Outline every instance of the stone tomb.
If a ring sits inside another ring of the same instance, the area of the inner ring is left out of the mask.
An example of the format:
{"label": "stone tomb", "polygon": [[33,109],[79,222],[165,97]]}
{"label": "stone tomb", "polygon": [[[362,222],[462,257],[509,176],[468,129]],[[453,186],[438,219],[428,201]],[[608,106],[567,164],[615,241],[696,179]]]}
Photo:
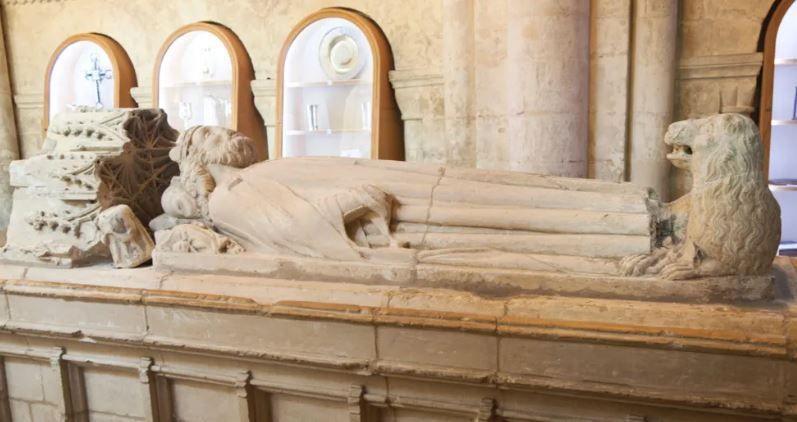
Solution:
{"label": "stone tomb", "polygon": [[[229,421],[577,421],[656,420],[741,421],[797,418],[793,312],[797,272],[788,258],[771,263],[777,247],[779,213],[761,172],[757,130],[749,119],[734,114],[672,124],[665,140],[671,147],[670,161],[693,172],[693,192],[673,203],[661,203],[651,191],[626,184],[365,160],[307,158],[257,162],[251,139],[220,127],[195,127],[184,132],[176,144],[162,114],[145,109],[64,115],[53,121],[44,154],[12,164],[12,180],[16,188],[9,239],[0,263],[0,420]],[[132,269],[147,260],[152,252],[155,266]]]}

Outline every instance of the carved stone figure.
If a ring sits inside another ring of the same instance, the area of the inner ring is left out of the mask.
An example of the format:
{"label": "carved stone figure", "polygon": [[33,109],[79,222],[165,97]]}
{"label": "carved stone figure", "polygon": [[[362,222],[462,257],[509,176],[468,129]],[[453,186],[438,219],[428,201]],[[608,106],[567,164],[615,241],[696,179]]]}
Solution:
{"label": "carved stone figure", "polygon": [[215,189],[217,182],[210,173],[209,166],[219,165],[228,168],[244,168],[258,160],[254,141],[241,134],[226,128],[213,126],[195,126],[184,132],[180,137],[177,144],[169,153],[170,158],[180,165],[180,175],[171,179],[170,185],[163,194],[162,201],[164,213],[150,222],[150,228],[155,231],[157,249],[162,252],[229,254],[243,252],[242,247],[235,241],[208,228],[211,223],[208,214],[208,202],[210,193]]}
{"label": "carved stone figure", "polygon": [[[158,230],[155,263],[168,266],[170,259],[184,252],[218,253],[215,247],[182,247],[192,236],[200,246],[210,243],[204,228],[185,227],[166,237],[160,231],[198,224],[233,241],[243,249],[245,255],[265,260],[276,257],[408,266],[423,264],[537,271],[617,274],[619,258],[628,254],[650,252],[652,216],[648,208],[656,204],[649,190],[625,184],[514,173],[451,168],[395,162],[336,158],[294,158],[255,163],[249,141],[233,132],[214,128],[195,128],[185,133],[170,156],[181,164],[181,176],[174,178],[163,198],[164,215],[153,221],[151,228]],[[208,142],[203,138],[227,136],[228,142]],[[160,242],[177,235],[178,241]]]}
{"label": "carved stone figure", "polygon": [[216,233],[200,224],[182,224],[169,229],[156,232],[157,241],[159,250],[169,252],[191,253],[232,254],[243,252],[243,248],[234,241],[225,236]]}
{"label": "carved stone figure", "polygon": [[[778,210],[761,172],[761,153],[754,124],[741,115],[722,115],[707,119],[673,124],[666,141],[675,148],[670,157],[676,164],[689,166],[695,175],[695,188],[687,198],[662,206],[651,190],[620,183],[371,160],[313,157],[280,159],[236,169],[199,151],[205,143],[195,139],[193,152],[178,154],[185,172],[172,183],[163,205],[172,220],[196,218],[204,227],[179,227],[178,245],[194,238],[201,247],[156,247],[155,265],[178,268],[202,267],[293,278],[410,283],[493,283],[543,287],[558,280],[553,274],[568,274],[567,283],[577,279],[586,286],[597,277],[613,284],[628,276],[678,279],[695,277],[754,276],[766,274],[777,246],[779,229]],[[218,256],[226,248],[216,248],[213,234],[240,244],[239,259]],[[247,151],[247,142],[239,138],[225,147]],[[191,252],[204,254],[201,260],[186,258]],[[212,189],[194,189],[196,179]],[[222,156],[235,158],[240,154],[225,152]]]}
{"label": "carved stone figure", "polygon": [[134,268],[150,260],[155,245],[146,227],[142,225],[129,206],[125,205],[116,205],[101,212],[98,216],[96,222],[104,244],[108,247],[115,267],[120,268]]}
{"label": "carved stone figure", "polygon": [[665,142],[674,149],[668,156],[673,165],[691,171],[693,182],[691,192],[676,201],[665,206],[661,217],[660,246],[650,254],[631,256],[623,260],[622,264],[625,275],[657,275],[670,279],[682,279],[731,275],[760,275],[768,273],[777,250],[780,237],[780,209],[768,186],[762,167],[762,152],[759,132],[750,118],[737,114],[722,114],[703,119],[683,121],[672,124],[666,133]]}
{"label": "carved stone figure", "polygon": [[189,219],[206,218],[208,196],[215,188],[217,184],[207,169],[211,165],[221,165],[237,168],[244,168],[257,161],[256,147],[251,139],[244,135],[223,127],[211,126],[194,126],[181,134],[176,147],[170,151],[169,157],[179,165],[180,175],[172,180],[170,187],[164,193],[162,204],[166,214],[179,218]]}
{"label": "carved stone figure", "polygon": [[57,115],[51,122],[41,153],[28,159],[13,162],[10,167],[11,185],[15,188],[7,243],[0,254],[0,259],[7,261],[65,266],[74,266],[107,259],[111,252],[103,240],[104,235],[97,225],[97,218],[104,210],[119,205],[127,205],[133,213],[125,217],[128,226],[133,215],[146,226],[153,217],[162,213],[161,196],[169,181],[178,171],[178,165],[168,158],[168,152],[174,145],[177,134],[168,124],[164,113],[160,110],[138,109],[121,109],[106,111],[80,110]]}

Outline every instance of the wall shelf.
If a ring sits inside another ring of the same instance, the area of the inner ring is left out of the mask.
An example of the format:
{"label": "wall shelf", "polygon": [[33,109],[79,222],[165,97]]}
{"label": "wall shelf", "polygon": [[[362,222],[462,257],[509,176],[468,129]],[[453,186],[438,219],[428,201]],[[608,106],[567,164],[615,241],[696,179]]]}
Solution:
{"label": "wall shelf", "polygon": [[301,88],[324,87],[348,87],[372,84],[372,81],[367,79],[352,79],[350,80],[332,80],[320,81],[298,82],[289,82],[285,83],[285,88]]}
{"label": "wall shelf", "polygon": [[277,157],[330,155],[400,160],[404,157],[401,120],[387,72],[392,68],[392,54],[384,34],[372,20],[357,11],[341,8],[327,8],[310,15],[296,25],[284,43],[278,64],[277,87],[277,120],[274,150]]}
{"label": "wall shelf", "polygon": [[777,191],[797,191],[797,179],[775,179],[769,181],[769,186],[770,190]]}
{"label": "wall shelf", "polygon": [[164,89],[176,89],[188,87],[222,87],[230,85],[230,81],[220,81],[208,80],[206,81],[186,81],[167,85],[162,87]]}
{"label": "wall shelf", "polygon": [[181,27],[168,37],[159,51],[155,65],[153,81],[153,106],[163,108],[167,113],[170,125],[181,131],[196,125],[214,125],[226,127],[241,132],[256,141],[258,157],[265,160],[267,153],[264,123],[255,107],[250,84],[255,77],[250,58],[239,38],[228,28],[220,24],[211,22],[198,22]]}
{"label": "wall shelf", "polygon": [[372,131],[369,129],[328,129],[324,130],[286,130],[285,134],[289,136],[321,135],[347,134],[350,133],[354,134],[359,133],[366,134]]}
{"label": "wall shelf", "polygon": [[794,138],[792,127],[797,126],[797,120],[791,120],[795,105],[795,94],[794,81],[797,74],[797,7],[793,6],[795,0],[780,0],[769,19],[765,33],[759,121],[761,140],[764,150],[764,169],[770,180],[769,187],[781,207],[781,247],[790,240],[797,239],[797,220],[792,217],[797,214],[797,170],[794,164],[794,154],[797,149],[797,144],[790,141]]}

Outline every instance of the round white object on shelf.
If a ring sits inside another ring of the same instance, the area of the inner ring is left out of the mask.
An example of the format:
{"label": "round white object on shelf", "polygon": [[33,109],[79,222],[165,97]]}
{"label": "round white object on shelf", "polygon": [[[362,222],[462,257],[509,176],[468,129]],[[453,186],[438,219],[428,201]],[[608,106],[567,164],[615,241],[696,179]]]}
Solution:
{"label": "round white object on shelf", "polygon": [[319,47],[319,58],[320,64],[326,75],[333,80],[348,80],[356,77],[364,68],[369,56],[362,33],[352,28],[340,26],[328,31],[321,40]]}

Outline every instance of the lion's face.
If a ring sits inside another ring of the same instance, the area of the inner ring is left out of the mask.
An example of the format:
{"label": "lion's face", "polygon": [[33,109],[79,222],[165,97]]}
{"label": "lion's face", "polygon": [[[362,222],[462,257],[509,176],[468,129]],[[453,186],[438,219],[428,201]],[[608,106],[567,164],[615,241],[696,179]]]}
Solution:
{"label": "lion's face", "polygon": [[672,163],[676,167],[688,170],[691,168],[693,153],[694,140],[699,131],[700,124],[695,120],[688,120],[674,123],[669,126],[664,139],[665,143],[672,148],[671,152],[667,154],[667,157]]}
{"label": "lion's face", "polygon": [[699,179],[728,176],[733,174],[754,173],[761,172],[761,151],[757,128],[751,119],[737,114],[719,114],[705,118],[677,122],[670,125],[665,136],[665,143],[673,149],[666,157],[677,167],[688,170]]}

